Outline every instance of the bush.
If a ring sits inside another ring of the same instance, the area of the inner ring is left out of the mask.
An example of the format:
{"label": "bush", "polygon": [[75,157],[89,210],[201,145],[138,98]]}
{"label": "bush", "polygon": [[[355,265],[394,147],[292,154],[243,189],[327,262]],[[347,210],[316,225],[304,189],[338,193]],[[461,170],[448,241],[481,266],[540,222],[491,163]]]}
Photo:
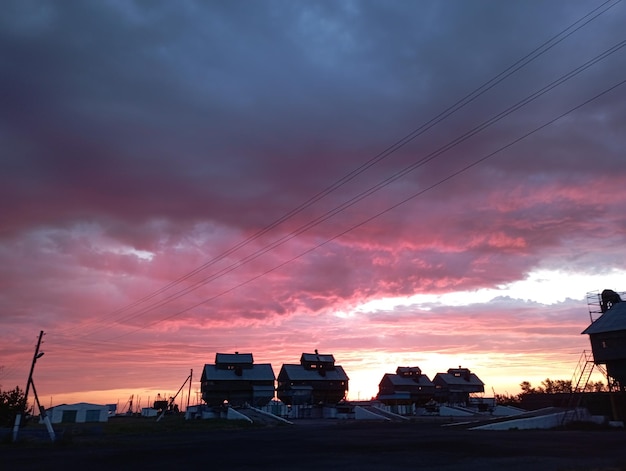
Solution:
{"label": "bush", "polygon": [[24,392],[17,386],[12,390],[4,391],[0,390],[0,426],[11,427],[15,420],[16,415],[20,413],[24,414],[27,409],[27,404]]}

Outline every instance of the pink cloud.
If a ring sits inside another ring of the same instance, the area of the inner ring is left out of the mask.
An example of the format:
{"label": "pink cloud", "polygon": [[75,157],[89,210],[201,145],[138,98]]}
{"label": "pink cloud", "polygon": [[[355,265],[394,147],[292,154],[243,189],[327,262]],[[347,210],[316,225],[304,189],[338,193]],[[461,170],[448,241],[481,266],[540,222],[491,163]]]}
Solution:
{"label": "pink cloud", "polygon": [[[479,290],[519,281],[538,268],[593,275],[624,269],[620,249],[626,243],[623,86],[447,181],[448,177],[622,80],[618,52],[563,86],[439,155],[454,140],[621,39],[623,14],[615,8],[440,123],[386,156],[393,145],[536,45],[526,39],[553,37],[556,24],[576,21],[587,9],[557,2],[548,8],[492,6],[487,11],[462,2],[449,11],[397,2],[382,8],[397,26],[392,32],[366,4],[358,5],[358,22],[336,5],[302,30],[298,7],[278,12],[259,4],[243,13],[230,6],[173,9],[158,4],[150,13],[108,5],[53,6],[50,15],[34,16],[28,6],[11,8],[0,28],[5,56],[0,83],[8,98],[0,114],[0,254],[1,386],[23,382],[38,329],[45,329],[47,353],[36,371],[42,394],[174,387],[187,370],[211,361],[216,351],[252,350],[257,361],[294,362],[302,351],[318,348],[334,353],[359,375],[393,372],[397,362],[426,362],[420,367],[443,368],[438,355],[451,362],[473,361],[489,381],[499,375],[489,369],[511,364],[511,377],[550,362],[569,374],[570,360],[584,346],[584,304],[572,301],[546,306],[512,298],[462,307],[433,305],[364,313],[357,309],[366,302],[392,297]],[[198,36],[214,46],[209,54],[197,47]],[[331,17],[337,29],[315,31]]]}

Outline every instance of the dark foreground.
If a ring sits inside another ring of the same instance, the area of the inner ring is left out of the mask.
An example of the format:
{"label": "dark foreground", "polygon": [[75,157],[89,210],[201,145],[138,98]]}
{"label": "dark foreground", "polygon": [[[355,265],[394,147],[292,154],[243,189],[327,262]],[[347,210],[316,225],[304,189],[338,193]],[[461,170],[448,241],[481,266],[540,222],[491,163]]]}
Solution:
{"label": "dark foreground", "polygon": [[0,446],[0,469],[9,471],[55,469],[96,471],[103,470],[174,470],[181,469],[244,470],[266,469],[277,470],[317,470],[330,469],[353,470],[456,470],[608,471],[626,470],[626,432],[622,430],[595,430],[473,431],[437,423],[385,423],[354,421],[303,421],[290,426],[205,428],[195,425],[168,429],[162,422],[152,425],[153,429],[126,430],[122,432],[101,431],[66,434],[57,444],[51,444],[41,440],[21,440],[18,444],[4,443]]}

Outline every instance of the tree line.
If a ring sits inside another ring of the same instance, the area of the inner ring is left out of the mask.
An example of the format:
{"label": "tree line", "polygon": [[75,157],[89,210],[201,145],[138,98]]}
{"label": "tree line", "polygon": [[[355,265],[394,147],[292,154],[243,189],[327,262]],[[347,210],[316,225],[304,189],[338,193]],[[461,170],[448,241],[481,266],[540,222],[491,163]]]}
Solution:
{"label": "tree line", "polygon": [[[519,405],[522,401],[524,396],[534,394],[550,394],[569,393],[573,392],[572,380],[553,380],[547,378],[537,387],[533,387],[529,381],[523,381],[520,385],[521,392],[515,395],[507,394],[495,394],[495,400],[497,404],[506,405]],[[4,391],[0,390],[0,427],[11,427],[18,412],[25,414],[29,409],[23,390],[17,386],[13,389]],[[583,392],[609,392],[608,386],[601,381],[587,383],[584,388]]]}
{"label": "tree line", "polygon": [[[515,395],[506,393],[504,394],[495,394],[496,403],[504,405],[516,405],[521,403],[525,396],[533,394],[568,394],[573,392],[572,380],[553,380],[547,378],[542,381],[540,386],[535,387],[528,381],[523,381],[520,385],[521,392]],[[608,386],[601,381],[594,382],[590,381],[585,386],[582,391],[587,393],[598,392],[609,392]]]}

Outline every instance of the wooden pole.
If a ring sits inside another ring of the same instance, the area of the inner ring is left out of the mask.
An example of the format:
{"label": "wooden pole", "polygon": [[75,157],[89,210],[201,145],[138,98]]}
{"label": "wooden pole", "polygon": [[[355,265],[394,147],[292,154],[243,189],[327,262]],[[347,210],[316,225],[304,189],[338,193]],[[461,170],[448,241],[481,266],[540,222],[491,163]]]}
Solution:
{"label": "wooden pole", "polygon": [[[40,355],[40,347],[44,333],[44,331],[40,331],[39,337],[33,357],[25,391],[25,405],[27,405],[28,397],[30,388],[32,381],[32,377],[37,359],[43,355],[43,351]],[[13,431],[13,442],[17,441],[22,415],[22,411],[18,411],[16,415]]]}
{"label": "wooden pole", "polygon": [[31,383],[36,402],[38,407],[40,411],[40,417],[43,421],[46,426],[52,442],[54,442],[56,438],[55,433],[45,409],[41,404],[39,400],[33,380],[31,378]]}
{"label": "wooden pole", "polygon": [[190,370],[189,382],[188,395],[187,399],[186,412],[189,408],[189,404],[191,395],[191,390],[193,373],[193,369]]}
{"label": "wooden pole", "polygon": [[[184,387],[187,381],[190,381],[191,377],[191,375],[190,375],[181,386],[177,392],[174,396],[175,397],[171,397],[169,401],[168,408],[171,407],[174,402]],[[157,422],[161,420],[164,415],[166,411],[167,410],[163,410],[161,414],[157,417]]]}

